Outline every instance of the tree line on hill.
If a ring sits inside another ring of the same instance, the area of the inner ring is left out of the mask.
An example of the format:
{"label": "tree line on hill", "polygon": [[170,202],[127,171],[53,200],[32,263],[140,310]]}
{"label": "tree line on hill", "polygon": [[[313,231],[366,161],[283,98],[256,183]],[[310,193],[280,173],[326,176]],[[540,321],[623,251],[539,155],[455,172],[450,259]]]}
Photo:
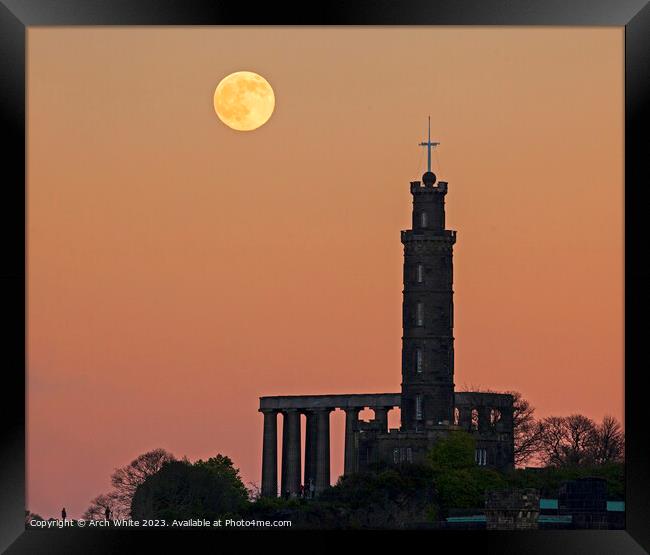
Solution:
{"label": "tree line on hill", "polygon": [[128,464],[115,470],[111,476],[111,490],[94,498],[83,515],[83,519],[105,519],[107,515],[116,519],[175,519],[244,517],[258,519],[291,519],[297,527],[402,527],[417,522],[441,520],[455,509],[481,508],[486,491],[518,487],[534,487],[544,496],[554,496],[562,481],[587,476],[599,476],[606,479],[610,499],[624,499],[623,470],[624,436],[621,426],[614,418],[606,416],[600,424],[582,415],[536,419],[533,406],[517,392],[512,392],[514,397],[515,459],[518,468],[533,460],[543,463],[543,468],[521,468],[505,473],[476,465],[474,458],[475,440],[471,433],[458,431],[437,442],[428,454],[426,464],[376,465],[363,472],[340,477],[336,485],[325,490],[315,500],[262,498],[255,486],[246,488],[232,459],[220,454],[208,459],[191,462],[186,458],[179,460],[164,449],[155,449],[139,456]]}
{"label": "tree line on hill", "polygon": [[601,465],[624,461],[625,436],[621,425],[613,416],[606,415],[599,424],[584,415],[574,414],[567,416],[552,416],[540,419],[535,418],[535,408],[518,391],[508,391],[513,397],[514,462],[516,467],[522,467],[532,462],[537,462],[546,467],[579,466]]}

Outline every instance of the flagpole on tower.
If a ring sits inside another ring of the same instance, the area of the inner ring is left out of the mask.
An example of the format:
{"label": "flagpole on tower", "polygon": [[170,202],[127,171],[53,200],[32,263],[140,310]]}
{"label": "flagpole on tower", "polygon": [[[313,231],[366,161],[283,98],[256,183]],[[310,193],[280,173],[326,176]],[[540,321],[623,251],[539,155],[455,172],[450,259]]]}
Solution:
{"label": "flagpole on tower", "polygon": [[430,116],[428,116],[428,137],[427,142],[423,142],[419,143],[419,146],[427,146],[427,172],[431,172],[431,148],[437,146],[441,143],[437,142],[431,142],[430,127]]}

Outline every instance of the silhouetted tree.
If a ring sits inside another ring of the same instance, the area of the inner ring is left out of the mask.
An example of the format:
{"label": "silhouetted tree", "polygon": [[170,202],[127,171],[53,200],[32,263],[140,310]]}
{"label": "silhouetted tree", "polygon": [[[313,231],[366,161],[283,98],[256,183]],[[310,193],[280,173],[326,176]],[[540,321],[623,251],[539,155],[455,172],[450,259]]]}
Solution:
{"label": "silhouetted tree", "polygon": [[485,492],[502,488],[505,483],[503,475],[496,470],[477,466],[475,459],[475,439],[471,434],[463,431],[451,432],[447,437],[439,439],[430,450],[427,456],[428,462],[433,473],[433,481],[437,492],[440,505],[444,513],[453,508],[477,508],[483,505]]}
{"label": "silhouetted tree", "polygon": [[597,464],[604,464],[622,462],[624,457],[624,451],[625,437],[620,423],[612,416],[606,415],[603,419],[602,423],[596,428],[596,432],[593,458]]}
{"label": "silhouetted tree", "polygon": [[475,447],[476,443],[474,438],[471,434],[459,431],[450,433],[447,437],[442,438],[437,441],[427,454],[427,461],[434,472],[439,472],[451,469],[457,469],[472,468],[476,467],[475,454]]}
{"label": "silhouetted tree", "polygon": [[594,421],[580,414],[575,414],[565,417],[550,416],[541,421],[540,459],[548,466],[584,466],[595,463],[594,456],[596,443],[597,431]]}
{"label": "silhouetted tree", "polygon": [[540,449],[542,434],[542,428],[539,422],[535,419],[534,414],[535,409],[528,400],[524,398],[520,392],[516,391],[506,392],[513,396],[513,424],[514,446],[514,457],[515,467],[523,466],[528,462],[536,457]]}
{"label": "silhouetted tree", "polygon": [[110,511],[113,519],[130,519],[131,501],[136,488],[148,477],[156,473],[165,462],[176,460],[171,453],[159,448],[142,454],[128,464],[115,470],[111,476],[112,489],[108,493],[99,495],[92,500],[90,505],[84,514],[83,519],[105,519],[105,511],[107,507]]}
{"label": "silhouetted tree", "polygon": [[247,491],[239,476],[239,472],[228,457],[219,455],[206,461],[200,460],[193,464],[186,460],[180,461],[169,461],[163,464],[159,471],[149,476],[138,486],[132,499],[131,514],[135,519],[174,519],[185,520],[195,518],[213,519],[237,515],[247,508],[248,496]]}
{"label": "silhouetted tree", "polygon": [[130,516],[131,502],[134,494],[138,486],[144,482],[148,477],[157,473],[166,462],[174,461],[175,457],[170,453],[163,449],[159,448],[145,453],[139,456],[128,464],[115,470],[111,477],[111,483],[114,489],[109,495],[115,499],[115,505],[111,506],[111,510],[115,509],[114,514],[121,514],[128,518]]}
{"label": "silhouetted tree", "polygon": [[209,458],[206,462],[200,459],[195,462],[194,466],[207,469],[213,474],[227,481],[234,490],[238,492],[243,498],[248,499],[248,491],[243,483],[239,474],[239,469],[235,467],[233,462],[229,457],[218,454],[217,456]]}

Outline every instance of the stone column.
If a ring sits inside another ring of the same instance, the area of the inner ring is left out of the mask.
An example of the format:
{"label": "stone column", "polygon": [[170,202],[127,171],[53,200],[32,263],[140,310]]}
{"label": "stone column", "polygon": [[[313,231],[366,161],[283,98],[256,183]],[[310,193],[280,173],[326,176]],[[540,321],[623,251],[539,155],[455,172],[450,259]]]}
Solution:
{"label": "stone column", "polygon": [[479,423],[478,428],[480,433],[485,433],[489,431],[491,427],[490,424],[490,407],[481,406],[476,408],[478,409]]}
{"label": "stone column", "polygon": [[471,427],[471,407],[467,406],[460,406],[456,408],[460,409],[459,410],[459,424],[465,431],[469,431]]}
{"label": "stone column", "polygon": [[373,407],[373,412],[374,410],[375,416],[374,421],[378,423],[380,433],[388,433],[388,411],[391,409],[387,407]]}
{"label": "stone column", "polygon": [[332,409],[328,408],[316,409],[317,427],[316,472],[315,488],[316,494],[330,486],[330,428],[329,415]]}
{"label": "stone column", "polygon": [[304,479],[305,495],[311,496],[315,489],[316,477],[317,443],[317,422],[316,415],[311,411],[306,411],[305,456],[305,462]]}
{"label": "stone column", "polygon": [[282,497],[295,497],[300,493],[301,463],[300,428],[300,412],[296,409],[283,409],[283,444],[282,451],[283,455],[282,462]]}
{"label": "stone column", "polygon": [[264,417],[263,448],[262,475],[262,489],[261,494],[266,497],[277,497],[277,410],[262,410]]}
{"label": "stone column", "polygon": [[283,419],[283,429],[281,451],[281,474],[280,497],[284,498],[288,497],[288,493],[286,490],[288,484],[287,479],[287,456],[288,444],[287,440],[288,434],[288,425],[286,413],[282,410],[281,412]]}
{"label": "stone column", "polygon": [[346,416],[345,429],[345,445],[344,468],[344,474],[347,475],[358,471],[358,458],[356,442],[356,436],[358,428],[358,415],[361,409],[359,408],[346,408],[345,411]]}
{"label": "stone column", "polygon": [[500,409],[501,414],[501,418],[500,422],[501,422],[504,429],[508,430],[512,427],[513,423],[513,410],[511,407],[508,407]]}
{"label": "stone column", "polygon": [[501,419],[500,423],[502,431],[508,434],[508,440],[503,442],[502,441],[503,449],[503,453],[502,457],[504,468],[509,469],[514,468],[514,445],[513,422],[513,407],[508,407],[501,410]]}

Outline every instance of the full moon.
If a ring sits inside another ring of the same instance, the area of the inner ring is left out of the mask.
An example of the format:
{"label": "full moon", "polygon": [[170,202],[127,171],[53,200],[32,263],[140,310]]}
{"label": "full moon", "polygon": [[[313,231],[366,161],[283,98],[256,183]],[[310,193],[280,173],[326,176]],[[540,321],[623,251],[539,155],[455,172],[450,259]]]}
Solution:
{"label": "full moon", "polygon": [[275,102],[274,92],[268,81],[258,74],[248,71],[239,71],[226,76],[219,82],[214,94],[214,108],[221,121],[231,128],[240,131],[250,131],[258,128],[267,122],[273,113]]}

